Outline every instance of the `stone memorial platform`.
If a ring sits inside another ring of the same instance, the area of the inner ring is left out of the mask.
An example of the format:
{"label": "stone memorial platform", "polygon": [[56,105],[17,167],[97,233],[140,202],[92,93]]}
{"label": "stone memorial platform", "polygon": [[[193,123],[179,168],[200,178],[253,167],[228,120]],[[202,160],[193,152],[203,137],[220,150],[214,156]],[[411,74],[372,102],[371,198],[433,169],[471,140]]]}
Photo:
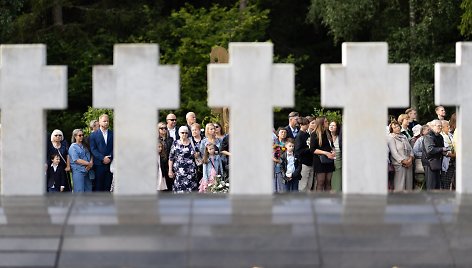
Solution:
{"label": "stone memorial platform", "polygon": [[472,260],[472,196],[441,192],[394,194],[384,196],[325,194],[301,194],[266,196],[190,195],[130,196],[118,197],[107,194],[79,195],[74,196],[61,194],[41,197],[2,197],[0,205],[0,267],[206,267],[291,267],[470,267]]}

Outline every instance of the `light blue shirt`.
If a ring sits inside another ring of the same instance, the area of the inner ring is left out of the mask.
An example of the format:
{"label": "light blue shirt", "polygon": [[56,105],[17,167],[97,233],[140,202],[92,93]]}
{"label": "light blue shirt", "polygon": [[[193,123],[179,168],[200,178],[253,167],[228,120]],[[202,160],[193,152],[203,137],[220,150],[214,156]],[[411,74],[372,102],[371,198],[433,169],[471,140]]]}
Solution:
{"label": "light blue shirt", "polygon": [[70,163],[72,170],[83,172],[87,172],[86,167],[86,166],[78,164],[75,162],[79,159],[86,160],[84,161],[90,162],[91,158],[89,150],[82,145],[76,144],[78,143],[74,143],[70,146],[69,151],[69,156],[71,159],[71,163]]}

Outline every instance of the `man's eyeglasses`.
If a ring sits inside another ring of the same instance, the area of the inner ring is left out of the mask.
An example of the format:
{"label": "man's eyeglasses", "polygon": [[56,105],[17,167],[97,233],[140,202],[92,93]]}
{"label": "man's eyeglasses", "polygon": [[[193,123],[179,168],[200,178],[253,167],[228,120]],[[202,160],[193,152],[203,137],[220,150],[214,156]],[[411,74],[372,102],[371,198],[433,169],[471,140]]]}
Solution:
{"label": "man's eyeglasses", "polygon": [[172,121],[176,121],[176,119],[168,119],[166,120]]}
{"label": "man's eyeglasses", "polygon": [[180,132],[180,134],[184,134],[188,135],[188,132]]}

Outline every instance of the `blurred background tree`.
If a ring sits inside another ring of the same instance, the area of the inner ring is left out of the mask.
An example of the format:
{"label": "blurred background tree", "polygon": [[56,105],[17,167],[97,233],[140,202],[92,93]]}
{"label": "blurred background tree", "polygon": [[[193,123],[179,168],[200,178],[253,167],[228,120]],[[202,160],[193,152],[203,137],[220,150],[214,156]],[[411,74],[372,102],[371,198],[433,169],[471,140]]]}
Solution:
{"label": "blurred background tree", "polygon": [[[68,110],[48,112],[48,131],[59,127],[68,137],[74,128],[86,126],[87,110],[92,104],[92,66],[113,64],[113,44],[118,43],[158,43],[160,47],[160,64],[179,64],[181,72],[181,108],[175,111],[180,124],[184,123],[186,111],[195,111],[199,122],[212,116],[207,105],[206,65],[210,62],[209,54],[213,46],[219,45],[227,48],[229,42],[248,41],[269,41],[274,43],[274,62],[293,62],[296,66],[296,79],[295,108],[275,109],[274,127],[287,125],[287,115],[292,109],[307,116],[320,107],[320,63],[341,63],[341,41],[389,41],[390,62],[410,63],[411,69],[411,104],[419,110],[420,120],[429,120],[434,113],[433,92],[433,63],[438,62],[454,62],[455,42],[468,39],[472,34],[472,0],[300,0],[295,2],[278,0],[196,0],[189,2],[171,0],[0,0],[0,43],[46,43],[48,50],[48,65],[68,65]],[[161,121],[169,111],[161,111]],[[397,115],[404,109],[393,110]]]}

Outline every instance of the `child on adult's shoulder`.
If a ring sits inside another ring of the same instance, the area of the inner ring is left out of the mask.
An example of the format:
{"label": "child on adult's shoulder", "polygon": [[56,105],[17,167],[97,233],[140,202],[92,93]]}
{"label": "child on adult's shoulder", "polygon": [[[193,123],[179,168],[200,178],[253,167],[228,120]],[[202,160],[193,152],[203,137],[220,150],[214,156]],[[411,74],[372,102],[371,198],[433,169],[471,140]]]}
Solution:
{"label": "child on adult's shoulder", "polygon": [[51,156],[51,160],[52,164],[48,168],[46,173],[47,179],[47,192],[63,192],[65,187],[66,179],[67,178],[64,169],[62,169],[58,168],[59,164],[61,160],[59,155],[57,154],[52,154]]}
{"label": "child on adult's shoulder", "polygon": [[298,191],[298,184],[301,177],[301,170],[302,166],[299,161],[299,159],[295,156],[294,151],[294,139],[288,139],[285,143],[286,151],[282,154],[281,159],[282,162],[281,167],[285,182],[285,187],[286,191],[290,192],[290,191],[294,192]]}
{"label": "child on adult's shoulder", "polygon": [[203,176],[200,182],[199,188],[199,192],[203,193],[206,192],[209,184],[216,183],[216,179],[218,175],[222,176],[223,168],[221,156],[218,154],[216,154],[217,147],[214,143],[209,143],[205,146],[205,150],[203,156]]}

